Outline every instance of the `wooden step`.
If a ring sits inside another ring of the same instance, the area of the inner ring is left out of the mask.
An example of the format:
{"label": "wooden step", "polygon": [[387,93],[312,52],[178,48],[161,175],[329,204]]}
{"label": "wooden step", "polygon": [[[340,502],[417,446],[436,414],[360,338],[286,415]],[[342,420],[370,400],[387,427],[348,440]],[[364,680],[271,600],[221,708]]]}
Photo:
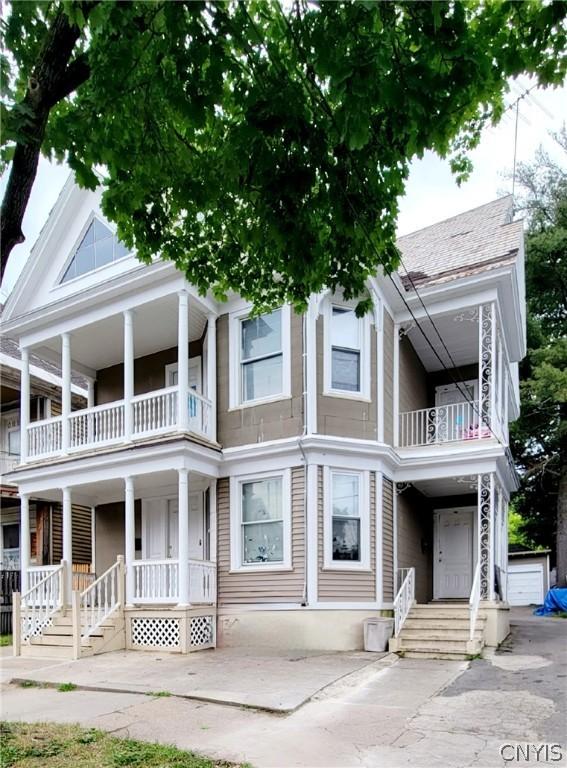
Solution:
{"label": "wooden step", "polygon": [[[445,629],[435,628],[427,629],[407,627],[405,624],[400,634],[401,639],[418,640],[444,640],[467,641],[471,638],[469,629],[456,629],[452,627]],[[479,629],[475,629],[474,639],[483,640],[484,633]]]}
{"label": "wooden step", "polygon": [[[454,617],[447,618],[429,617],[419,618],[410,613],[404,624],[404,628],[424,629],[451,628],[468,630],[470,627],[470,621],[467,619],[454,618]],[[483,616],[482,621],[477,621],[476,626],[480,628],[484,628],[485,620]]]}

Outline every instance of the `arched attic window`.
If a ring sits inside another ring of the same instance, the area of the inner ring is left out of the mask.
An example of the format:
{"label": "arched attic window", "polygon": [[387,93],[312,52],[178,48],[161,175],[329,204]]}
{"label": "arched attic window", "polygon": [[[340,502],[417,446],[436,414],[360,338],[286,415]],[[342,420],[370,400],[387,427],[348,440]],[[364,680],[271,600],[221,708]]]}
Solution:
{"label": "arched attic window", "polygon": [[118,260],[128,255],[129,251],[112,232],[109,227],[94,216],[61,279],[61,283],[68,281]]}

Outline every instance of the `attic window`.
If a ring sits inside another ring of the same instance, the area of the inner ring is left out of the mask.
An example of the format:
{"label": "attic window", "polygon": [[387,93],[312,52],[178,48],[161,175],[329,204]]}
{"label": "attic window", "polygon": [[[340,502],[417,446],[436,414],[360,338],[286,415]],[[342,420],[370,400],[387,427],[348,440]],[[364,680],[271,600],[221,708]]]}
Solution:
{"label": "attic window", "polygon": [[123,245],[106,225],[94,217],[62,278],[61,283],[80,276],[125,257],[130,251]]}

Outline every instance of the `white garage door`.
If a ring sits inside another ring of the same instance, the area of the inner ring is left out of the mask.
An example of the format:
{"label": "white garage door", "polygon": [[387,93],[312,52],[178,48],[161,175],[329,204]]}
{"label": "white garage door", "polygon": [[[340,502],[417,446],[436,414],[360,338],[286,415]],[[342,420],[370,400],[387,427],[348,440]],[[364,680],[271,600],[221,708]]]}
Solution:
{"label": "white garage door", "polygon": [[508,601],[510,605],[541,605],[544,599],[543,590],[543,567],[540,563],[530,565],[508,565]]}

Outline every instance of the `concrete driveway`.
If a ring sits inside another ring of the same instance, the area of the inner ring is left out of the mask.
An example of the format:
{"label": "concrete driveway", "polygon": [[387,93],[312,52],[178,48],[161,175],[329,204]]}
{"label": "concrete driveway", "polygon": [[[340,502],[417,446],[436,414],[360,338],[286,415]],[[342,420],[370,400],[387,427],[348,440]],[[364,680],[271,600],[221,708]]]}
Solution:
{"label": "concrete driveway", "polygon": [[[156,698],[145,695],[81,690],[63,693],[50,689],[24,689],[10,684],[3,687],[2,716],[11,719],[77,722],[134,738],[171,743],[221,759],[247,761],[256,767],[361,766],[391,768],[404,766],[456,768],[475,766],[482,768],[522,764],[503,760],[500,750],[506,744],[564,741],[567,620],[533,618],[528,611],[513,611],[511,636],[501,649],[484,660],[469,663],[402,659],[390,665],[389,658],[354,670],[324,688],[301,707],[286,715],[173,697]],[[283,680],[278,681],[284,691],[289,685]],[[565,759],[549,765],[566,765]]]}

